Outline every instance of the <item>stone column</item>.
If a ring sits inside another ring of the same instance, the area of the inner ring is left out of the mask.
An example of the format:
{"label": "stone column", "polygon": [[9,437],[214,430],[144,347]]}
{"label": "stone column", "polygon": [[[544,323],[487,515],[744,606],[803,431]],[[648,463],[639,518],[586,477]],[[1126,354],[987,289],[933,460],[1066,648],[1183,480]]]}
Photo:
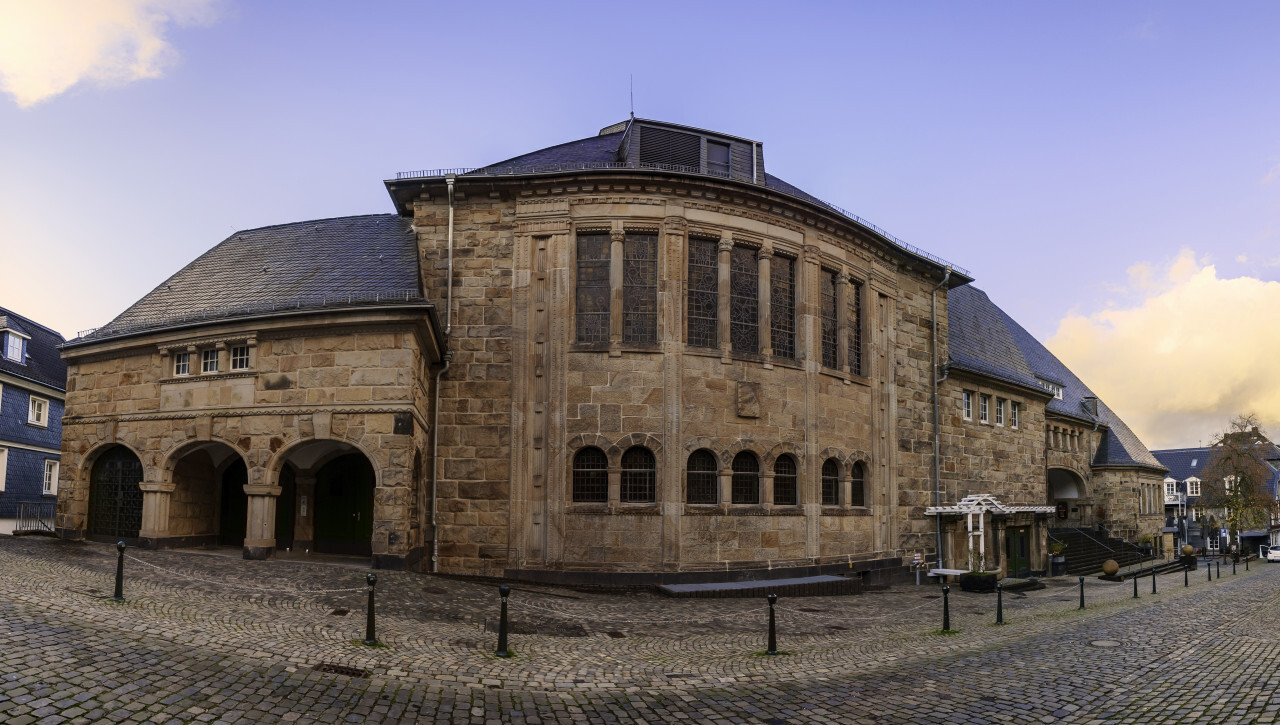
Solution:
{"label": "stone column", "polygon": [[275,522],[276,502],[282,487],[257,484],[245,484],[244,490],[248,498],[247,509],[247,524],[243,550],[243,559],[269,559],[273,555],[276,543],[275,534]]}
{"label": "stone column", "polygon": [[727,513],[732,499],[732,468],[722,468],[719,473],[720,493],[719,500],[722,511]]}
{"label": "stone column", "polygon": [[314,540],[314,529],[315,493],[316,479],[314,473],[300,473],[295,474],[295,486],[297,497],[295,509],[296,513],[294,525],[294,548],[298,548],[307,553],[313,548]]}
{"label": "stone column", "polygon": [[608,502],[610,510],[616,510],[620,504],[621,468],[611,466],[607,469],[608,487]]}
{"label": "stone column", "polygon": [[760,501],[766,509],[771,509],[774,504],[774,473],[771,471],[762,471],[760,475],[761,480],[760,491]]}
{"label": "stone column", "polygon": [[730,268],[730,255],[733,245],[731,237],[726,234],[721,239],[718,245],[718,320],[717,327],[720,347],[723,360],[728,361],[731,350],[730,315],[731,283]]}
{"label": "stone column", "polygon": [[138,485],[143,493],[142,521],[139,533],[140,545],[145,548],[159,548],[163,539],[169,536],[169,517],[171,494],[176,485],[171,482],[144,481]]}
{"label": "stone column", "polygon": [[229,350],[225,342],[219,342],[214,345],[217,353],[217,373],[223,373],[229,371],[230,365]]}
{"label": "stone column", "polygon": [[610,272],[610,357],[617,357],[621,355],[624,298],[623,291],[623,253],[624,231],[620,229],[614,229],[611,233]]}
{"label": "stone column", "polygon": [[758,318],[760,341],[760,349],[765,358],[765,365],[771,367],[769,360],[772,353],[771,316],[771,258],[774,251],[768,247],[763,247],[757,252],[758,266]]}

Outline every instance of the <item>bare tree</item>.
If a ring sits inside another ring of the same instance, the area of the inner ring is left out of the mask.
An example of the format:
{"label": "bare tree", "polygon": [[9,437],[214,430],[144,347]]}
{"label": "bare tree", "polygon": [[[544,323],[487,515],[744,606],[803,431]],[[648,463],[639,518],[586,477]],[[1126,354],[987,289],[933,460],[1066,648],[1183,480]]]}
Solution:
{"label": "bare tree", "polygon": [[1215,437],[1211,445],[1209,459],[1202,473],[1202,491],[1200,507],[1225,509],[1225,521],[1232,542],[1238,542],[1241,531],[1268,527],[1272,518],[1278,511],[1277,500],[1268,487],[1271,469],[1264,459],[1274,446],[1260,429],[1256,414],[1250,413],[1233,418],[1224,432]]}

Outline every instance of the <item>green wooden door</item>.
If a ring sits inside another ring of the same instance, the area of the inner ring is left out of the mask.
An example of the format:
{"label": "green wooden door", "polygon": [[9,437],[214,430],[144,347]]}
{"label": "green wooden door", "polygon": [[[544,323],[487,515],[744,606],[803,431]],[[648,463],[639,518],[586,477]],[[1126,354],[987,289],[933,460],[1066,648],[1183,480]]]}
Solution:
{"label": "green wooden door", "polygon": [[372,547],[374,474],[372,468],[361,454],[347,454],[325,465],[316,478],[315,547],[316,552],[361,555],[371,555]]}
{"label": "green wooden door", "polygon": [[1024,577],[1030,575],[1030,533],[1028,527],[1018,527],[1006,529],[1006,575],[1016,577]]}

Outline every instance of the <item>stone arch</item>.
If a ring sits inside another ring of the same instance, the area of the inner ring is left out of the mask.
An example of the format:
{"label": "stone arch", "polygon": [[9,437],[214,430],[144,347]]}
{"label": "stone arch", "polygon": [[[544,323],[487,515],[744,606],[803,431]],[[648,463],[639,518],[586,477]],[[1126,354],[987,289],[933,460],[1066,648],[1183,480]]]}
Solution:
{"label": "stone arch", "polygon": [[216,444],[224,446],[229,449],[238,457],[245,462],[246,468],[250,467],[248,458],[240,448],[233,442],[217,437],[213,437],[206,439],[188,439],[172,445],[159,453],[160,463],[157,469],[160,482],[171,483],[174,469],[181,459],[195,450],[205,445]]}
{"label": "stone arch", "polygon": [[74,472],[74,479],[77,484],[83,484],[87,485],[90,481],[94,464],[102,454],[114,447],[121,446],[129,450],[143,463],[144,481],[154,478],[154,469],[147,466],[144,458],[136,446],[117,440],[105,440],[91,446],[81,457],[79,465]]}
{"label": "stone arch", "polygon": [[1049,467],[1046,472],[1046,492],[1049,501],[1080,499],[1088,497],[1085,477],[1072,468],[1064,467]]}
{"label": "stone arch", "polygon": [[630,448],[639,446],[649,449],[657,459],[662,459],[662,440],[650,434],[644,433],[633,433],[617,439],[616,447],[620,453]]}
{"label": "stone arch", "polygon": [[805,458],[802,446],[789,442],[781,442],[772,447],[765,455],[761,456],[762,465],[771,470],[780,455],[789,454],[795,459],[798,468],[803,469]]}
{"label": "stone arch", "polygon": [[834,458],[840,468],[840,475],[844,475],[847,470],[848,462],[847,455],[839,449],[835,447],[827,447],[820,452],[817,456],[819,470],[826,461]]}
{"label": "stone arch", "polygon": [[566,460],[571,473],[573,459],[580,450],[589,447],[595,447],[604,452],[609,461],[608,466],[616,469],[620,464],[620,460],[623,449],[615,445],[605,436],[597,434],[579,434],[570,439],[565,446]]}
{"label": "stone arch", "polygon": [[[720,455],[721,468],[726,469],[730,468],[735,457],[740,453],[744,451],[748,451],[754,454],[759,461],[763,462],[764,456],[760,449],[754,442],[749,440],[737,439],[721,450]],[[714,451],[714,448],[708,448]]]}
{"label": "stone arch", "polygon": [[[362,443],[349,437],[338,438],[332,437],[315,437],[290,436],[294,440],[288,440],[276,451],[262,468],[267,480],[260,483],[271,485],[278,481],[284,464],[301,449],[315,444],[332,443],[350,446],[365,457],[372,467],[375,475],[375,487],[382,487],[384,462],[381,458],[368,450]],[[335,455],[330,451],[319,454],[315,460],[325,459],[320,466],[340,456],[341,452]]]}
{"label": "stone arch", "polygon": [[216,437],[185,439],[159,452],[158,482],[166,492],[168,503],[155,525],[165,538],[180,540],[186,545],[210,545],[216,543],[241,546],[245,537],[249,503],[243,486],[248,479],[249,463],[243,449],[231,441]]}

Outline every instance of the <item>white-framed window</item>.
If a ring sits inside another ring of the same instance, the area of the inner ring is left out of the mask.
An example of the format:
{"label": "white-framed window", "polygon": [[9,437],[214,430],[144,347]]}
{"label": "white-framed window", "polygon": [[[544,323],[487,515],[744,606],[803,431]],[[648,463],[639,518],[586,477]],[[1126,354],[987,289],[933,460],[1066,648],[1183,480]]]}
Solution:
{"label": "white-framed window", "polygon": [[980,402],[979,420],[983,423],[990,423],[989,412],[990,404],[991,400],[991,396],[984,394],[980,394],[979,398]]}
{"label": "white-framed window", "polygon": [[1201,495],[1201,481],[1197,478],[1189,478],[1187,480],[1188,496],[1193,496],[1197,497]]}
{"label": "white-framed window", "polygon": [[1020,403],[1016,401],[1010,401],[1010,426],[1013,428],[1018,428],[1019,426]]}
{"label": "white-framed window", "polygon": [[1164,482],[1166,496],[1175,496],[1177,492],[1176,480],[1167,477]]}
{"label": "white-framed window", "polygon": [[1229,495],[1231,494],[1233,489],[1236,478],[1233,474],[1224,478],[1224,485],[1225,493]]}
{"label": "white-framed window", "polygon": [[216,373],[218,370],[218,352],[215,348],[201,351],[201,373]]}
{"label": "white-framed window", "polygon": [[1206,550],[1210,552],[1218,552],[1220,549],[1220,538],[1219,531],[1215,529],[1210,535],[1206,540]]}
{"label": "white-framed window", "polygon": [[59,461],[46,459],[44,465],[43,493],[47,495],[55,495],[57,491],[59,465]]}
{"label": "white-framed window", "polygon": [[8,332],[5,336],[4,354],[7,359],[19,363],[23,362],[23,338],[12,332]]}
{"label": "white-framed window", "polygon": [[190,353],[185,352],[175,354],[174,359],[174,376],[185,376],[190,374]]}
{"label": "white-framed window", "polygon": [[45,427],[48,423],[48,400],[32,395],[30,399],[28,421],[29,424]]}
{"label": "white-framed window", "polygon": [[7,471],[7,462],[8,448],[0,448],[0,492],[5,491],[5,482]]}
{"label": "white-framed window", "polygon": [[964,390],[962,393],[962,404],[963,418],[966,420],[972,420],[973,416],[973,391]]}
{"label": "white-framed window", "polygon": [[232,371],[249,369],[249,349],[248,345],[236,346],[231,348],[230,361],[230,367]]}
{"label": "white-framed window", "polygon": [[997,397],[995,407],[995,419],[996,425],[1001,426],[1005,425],[1005,408],[1006,400],[1002,398]]}

